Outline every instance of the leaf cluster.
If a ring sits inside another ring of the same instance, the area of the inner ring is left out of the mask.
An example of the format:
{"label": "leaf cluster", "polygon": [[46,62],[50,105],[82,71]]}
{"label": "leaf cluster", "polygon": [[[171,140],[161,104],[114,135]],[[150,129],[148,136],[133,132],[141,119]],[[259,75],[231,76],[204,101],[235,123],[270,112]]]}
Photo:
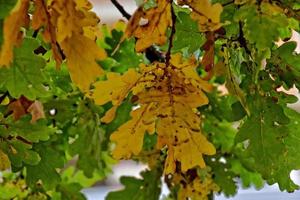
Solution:
{"label": "leaf cluster", "polygon": [[259,189],[265,184],[278,184],[281,191],[292,192],[300,188],[290,178],[291,170],[300,170],[300,134],[299,130],[300,114],[290,106],[299,100],[291,91],[300,90],[300,56],[296,51],[297,43],[289,40],[300,32],[300,3],[296,0],[279,1],[229,0],[154,0],[136,1],[139,7],[131,17],[117,1],[112,1],[129,22],[118,21],[113,25],[104,25],[92,10],[92,4],[87,0],[0,0],[0,169],[3,176],[0,185],[0,199],[55,199],[60,200],[86,199],[80,191],[108,177],[115,160],[132,159],[147,164],[149,168],[141,173],[141,178],[121,177],[124,189],[107,194],[106,200],[132,199],[141,200],[155,200],[160,198],[162,182],[166,183],[171,193],[165,199],[209,199],[216,193],[223,193],[227,196],[235,196],[240,182],[244,189],[253,186]]}

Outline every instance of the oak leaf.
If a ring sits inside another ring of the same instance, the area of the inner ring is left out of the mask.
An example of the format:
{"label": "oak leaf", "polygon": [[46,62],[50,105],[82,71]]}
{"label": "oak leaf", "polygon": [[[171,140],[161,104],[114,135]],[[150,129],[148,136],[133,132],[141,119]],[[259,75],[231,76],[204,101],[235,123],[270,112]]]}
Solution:
{"label": "oak leaf", "polygon": [[37,101],[35,101],[31,104],[27,110],[31,115],[32,116],[31,123],[33,123],[40,119],[45,118],[45,114],[44,110],[43,105],[41,102],[36,100]]}
{"label": "oak leaf", "polygon": [[0,171],[3,171],[9,168],[10,168],[10,161],[7,155],[0,149]]}
{"label": "oak leaf", "polygon": [[49,11],[48,11],[44,0],[36,0],[34,1],[35,5],[35,9],[32,18],[32,23],[31,25],[34,30],[37,30],[41,28],[44,28],[43,32],[43,36],[46,43],[50,42],[53,55],[54,60],[55,59],[57,67],[59,67],[62,62],[62,57],[60,51],[59,53],[59,48],[57,45],[56,34],[56,30],[55,26],[51,23],[51,20]]}
{"label": "oak leaf", "polygon": [[13,8],[10,14],[10,15],[5,18],[3,27],[4,41],[1,48],[0,55],[0,67],[3,66],[9,66],[11,63],[13,59],[13,51],[14,47],[18,45],[23,36],[23,34],[21,31],[21,27],[25,27],[28,26],[29,22],[29,17],[27,13],[29,6],[29,0],[19,0],[14,9]]}
{"label": "oak leaf", "polygon": [[159,45],[163,45],[167,41],[166,32],[168,27],[172,25],[171,14],[171,4],[169,0],[157,0],[157,6],[146,10],[141,6],[134,14],[130,20],[127,26],[125,33],[125,37],[137,37],[136,47],[136,51],[139,52],[143,51],[147,48],[154,44]]}
{"label": "oak leaf", "polygon": [[[139,75],[133,70],[126,73],[122,76],[114,73],[108,75],[108,80],[99,82],[95,84],[96,89],[92,96],[98,104],[102,105],[110,101],[114,104],[113,113],[130,91],[134,95],[132,98],[139,108],[131,112],[132,119],[127,122],[111,135],[111,140],[115,142],[116,146],[113,152],[114,157],[118,159],[124,158],[127,159],[134,155],[138,155],[142,149],[143,141],[145,131],[152,135],[155,131],[158,134],[157,149],[168,148],[168,155],[166,160],[164,173],[174,173],[177,162],[181,163],[182,172],[197,166],[206,167],[202,155],[211,155],[215,153],[215,148],[206,138],[201,131],[201,120],[196,108],[208,103],[208,100],[203,91],[211,91],[211,86],[199,77],[196,71],[197,62],[194,58],[184,61],[179,53],[172,56],[169,67],[164,63],[156,62],[147,66],[141,65]],[[108,113],[110,119],[114,119],[109,110]],[[130,80],[130,73],[133,73]]]}
{"label": "oak leaf", "polygon": [[8,105],[8,111],[13,113],[12,114],[15,121],[19,119],[23,116],[27,114],[27,110],[33,102],[22,96],[18,99],[12,102]]}
{"label": "oak leaf", "polygon": [[27,114],[31,114],[32,117],[31,122],[32,123],[33,123],[42,118],[45,118],[45,115],[42,103],[39,101],[38,100],[32,101],[22,96],[22,97],[12,102],[8,105],[8,111],[12,112],[12,113],[14,120],[18,120],[22,117]]}
{"label": "oak leaf", "polygon": [[178,194],[178,199],[187,199],[204,200],[208,200],[208,196],[212,194],[214,193],[212,192],[217,192],[221,189],[219,187],[214,181],[211,174],[207,171],[204,177],[197,177],[191,181],[192,180],[189,180],[183,176],[178,174],[177,173],[173,179],[176,181],[174,182],[180,185],[180,188]]}
{"label": "oak leaf", "polygon": [[57,65],[59,65],[61,61],[61,56],[56,42],[58,43],[66,57],[67,63],[72,81],[84,92],[88,91],[91,83],[95,81],[96,78],[104,73],[96,61],[106,58],[106,52],[98,46],[95,41],[96,35],[91,35],[91,31],[87,31],[92,28],[96,28],[99,22],[99,18],[90,10],[92,7],[88,0],[67,0],[63,1],[57,0],[51,0],[47,2],[47,8],[42,0],[36,0],[35,3],[36,8],[33,17],[32,25],[35,30],[43,26],[45,28],[44,33],[44,38],[46,42],[50,42],[51,44],[55,60],[57,61]]}
{"label": "oak leaf", "polygon": [[111,141],[116,142],[116,147],[113,152],[113,155],[117,160],[122,158],[129,159],[133,153],[133,155],[138,155],[142,149],[143,144],[143,140],[145,132],[152,134],[155,132],[155,124],[154,122],[155,116],[152,115],[151,110],[152,109],[151,105],[145,105],[140,108],[131,112],[132,119],[123,125],[116,131],[111,135]]}
{"label": "oak leaf", "polygon": [[94,84],[95,89],[91,97],[94,99],[96,104],[103,105],[111,101],[113,105],[113,106],[106,114],[102,120],[103,121],[107,123],[111,122],[113,120],[117,108],[123,101],[125,99],[132,88],[136,83],[138,80],[140,76],[134,69],[129,69],[125,74],[121,76],[121,75],[117,73],[109,72],[107,75],[107,80],[105,81],[99,81]]}
{"label": "oak leaf", "polygon": [[95,81],[95,79],[101,75],[103,71],[97,63],[96,61],[99,60],[104,59],[106,54],[104,50],[98,47],[96,43],[91,39],[86,37],[79,34],[73,34],[71,38],[66,39],[60,44],[65,54],[67,59],[67,63],[72,80],[81,90],[86,91],[89,89],[91,83]]}

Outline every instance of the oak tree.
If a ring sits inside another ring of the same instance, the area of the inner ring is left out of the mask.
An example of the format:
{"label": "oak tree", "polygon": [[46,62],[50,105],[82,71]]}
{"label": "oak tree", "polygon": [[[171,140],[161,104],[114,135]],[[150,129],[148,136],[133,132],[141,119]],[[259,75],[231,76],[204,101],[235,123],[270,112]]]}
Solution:
{"label": "oak tree", "polygon": [[[31,199],[80,200],[86,198],[80,191],[107,177],[111,172],[111,168],[118,160],[131,159],[149,165],[141,174],[141,178],[121,177],[124,189],[107,194],[106,200],[131,200],[184,199],[201,200],[212,199],[217,192],[230,196],[236,195],[239,178],[244,188],[254,186],[259,190],[265,184],[278,184],[281,191],[292,192],[300,188],[290,178],[291,170],[300,170],[300,114],[289,106],[297,101],[297,97],[288,91],[300,89],[300,55],[295,51],[297,44],[289,39],[300,30],[300,4],[297,0],[136,0],[138,8],[131,16],[117,0],[110,0],[128,21],[121,20],[106,26],[92,10],[92,4],[87,0],[0,0],[0,167],[3,177],[0,183],[0,199]],[[168,186],[170,192],[168,196],[161,197],[162,181]]]}

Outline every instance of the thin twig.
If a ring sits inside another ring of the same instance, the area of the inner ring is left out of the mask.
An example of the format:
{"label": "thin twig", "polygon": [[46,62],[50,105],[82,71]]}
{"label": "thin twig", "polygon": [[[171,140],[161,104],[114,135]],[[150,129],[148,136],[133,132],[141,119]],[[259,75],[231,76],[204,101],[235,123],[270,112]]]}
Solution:
{"label": "thin twig", "polygon": [[128,20],[132,17],[131,16],[124,8],[117,0],[111,0],[111,1],[114,5],[119,11],[123,16],[125,18]]}
{"label": "thin twig", "polygon": [[230,1],[221,5],[224,7],[234,3],[234,0]]}
{"label": "thin twig", "polygon": [[168,67],[170,63],[171,55],[171,50],[173,46],[173,41],[176,30],[175,23],[176,25],[176,15],[174,11],[172,4],[171,6],[171,10],[172,22],[172,26],[171,33],[169,37],[169,43],[168,50],[167,50],[165,62],[166,62],[166,67]]}

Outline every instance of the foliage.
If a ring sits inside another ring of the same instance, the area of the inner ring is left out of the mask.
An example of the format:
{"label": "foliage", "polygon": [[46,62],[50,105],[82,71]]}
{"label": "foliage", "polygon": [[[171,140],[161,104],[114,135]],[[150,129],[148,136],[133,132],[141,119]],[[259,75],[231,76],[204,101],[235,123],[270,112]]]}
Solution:
{"label": "foliage", "polygon": [[279,1],[267,0],[176,0],[136,0],[138,8],[131,17],[116,0],[111,0],[123,15],[128,18],[128,22],[119,21],[111,26],[101,24],[88,0],[0,0],[0,168],[2,175],[0,183],[0,199],[48,199],[63,200],[86,199],[80,190],[108,177],[115,160],[131,159],[148,164],[149,168],[141,173],[141,178],[122,177],[120,181],[125,186],[122,190],[109,193],[106,200],[132,199],[141,200],[159,200],[163,181],[168,186],[170,193],[165,199],[211,199],[215,193],[222,193],[229,197],[235,195],[238,187],[237,178],[245,188],[253,186],[259,189],[266,183],[279,185],[280,190],[292,192],[300,188],[290,178],[291,171],[300,169],[299,147],[300,135],[299,128],[300,114],[288,106],[298,99],[286,91],[300,88],[300,55],[295,52],[297,43],[289,41],[293,33],[299,32],[300,6],[297,0]]}

